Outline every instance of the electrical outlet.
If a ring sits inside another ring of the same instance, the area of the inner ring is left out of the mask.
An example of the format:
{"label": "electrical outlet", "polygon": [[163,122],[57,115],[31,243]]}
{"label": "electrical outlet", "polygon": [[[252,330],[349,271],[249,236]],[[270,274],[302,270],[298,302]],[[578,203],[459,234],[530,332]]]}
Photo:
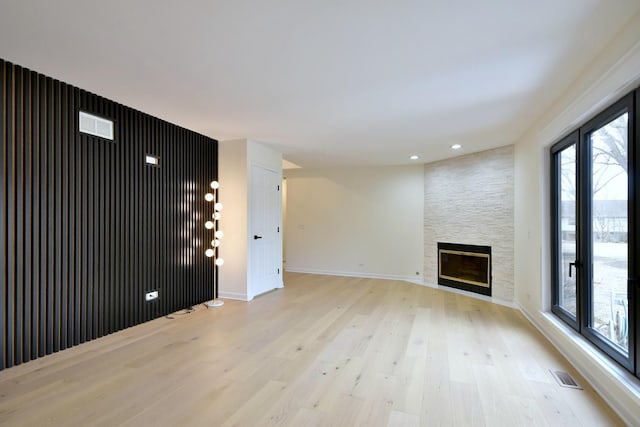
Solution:
{"label": "electrical outlet", "polygon": [[156,291],[151,291],[146,293],[145,295],[145,299],[146,301],[150,301],[158,298],[159,294],[159,291],[155,290]]}

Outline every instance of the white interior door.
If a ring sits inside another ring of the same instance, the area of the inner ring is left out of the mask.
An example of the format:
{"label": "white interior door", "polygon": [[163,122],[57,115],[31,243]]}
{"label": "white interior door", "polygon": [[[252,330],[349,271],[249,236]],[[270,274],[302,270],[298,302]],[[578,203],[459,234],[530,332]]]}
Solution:
{"label": "white interior door", "polygon": [[282,287],[282,264],[281,211],[282,207],[281,184],[279,175],[275,172],[256,165],[252,165],[251,188],[251,232],[250,236],[251,254],[251,296],[255,296],[273,289]]}

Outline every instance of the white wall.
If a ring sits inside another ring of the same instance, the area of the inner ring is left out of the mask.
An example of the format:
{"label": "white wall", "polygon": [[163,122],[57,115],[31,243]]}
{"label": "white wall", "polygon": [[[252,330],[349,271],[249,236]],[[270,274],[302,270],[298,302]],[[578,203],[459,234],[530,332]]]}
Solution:
{"label": "white wall", "polygon": [[587,344],[584,339],[562,324],[548,312],[551,303],[550,286],[549,147],[560,138],[640,83],[640,14],[637,14],[583,73],[516,145],[515,156],[515,269],[516,299],[525,314],[577,368],[612,407],[631,425],[640,425],[640,382],[614,363]]}
{"label": "white wall", "polygon": [[222,218],[220,222],[220,228],[225,234],[220,247],[220,255],[225,261],[224,265],[219,268],[218,279],[219,297],[228,299],[251,300],[255,295],[252,290],[251,263],[251,240],[250,225],[251,200],[249,196],[251,185],[251,166],[255,164],[274,171],[282,176],[282,159],[281,154],[258,142],[242,139],[219,142],[219,179],[220,185],[219,200],[223,205]]}
{"label": "white wall", "polygon": [[219,297],[246,300],[247,296],[248,269],[247,258],[247,221],[248,203],[247,188],[248,184],[247,171],[247,147],[246,140],[219,141],[219,201],[223,204],[222,217],[219,223],[219,227],[225,234],[219,249],[220,256],[225,260],[225,264],[218,269]]}
{"label": "white wall", "polygon": [[340,168],[326,169],[293,169],[285,171],[287,179],[287,218],[285,226],[287,230],[287,271],[388,278],[422,281],[423,268],[424,186],[423,165],[407,166]]}
{"label": "white wall", "polygon": [[492,254],[492,298],[513,303],[514,297],[514,150],[513,145],[501,148],[485,151],[427,164],[425,166],[425,282],[431,284],[437,284],[437,243],[442,242],[475,245],[491,246]]}
{"label": "white wall", "polygon": [[286,241],[287,237],[286,232],[287,234],[286,223],[286,217],[287,195],[287,183],[286,178],[283,178],[282,187],[282,195],[283,199],[282,204],[282,221],[283,225],[282,229],[283,243],[283,252],[282,250],[283,263],[286,263]]}

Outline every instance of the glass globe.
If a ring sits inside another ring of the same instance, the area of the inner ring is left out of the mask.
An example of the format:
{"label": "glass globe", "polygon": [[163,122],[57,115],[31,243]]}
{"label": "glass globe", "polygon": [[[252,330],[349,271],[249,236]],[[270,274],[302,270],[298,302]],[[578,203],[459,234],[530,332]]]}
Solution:
{"label": "glass globe", "polygon": [[213,214],[213,218],[216,220],[220,220],[221,216],[221,213],[220,212],[216,212]]}
{"label": "glass globe", "polygon": [[221,258],[217,258],[215,263],[216,263],[217,266],[222,266],[224,264],[224,260]]}
{"label": "glass globe", "polygon": [[219,239],[223,237],[224,235],[224,234],[221,230],[217,230],[215,233],[215,237]]}
{"label": "glass globe", "polygon": [[221,211],[223,208],[223,204],[218,202],[216,203],[215,203],[214,207],[216,211]]}
{"label": "glass globe", "polygon": [[207,221],[205,224],[205,228],[208,229],[212,229],[214,227],[214,223],[211,221]]}
{"label": "glass globe", "polygon": [[205,199],[208,203],[209,202],[213,201],[214,197],[215,196],[211,193],[206,193],[205,195]]}
{"label": "glass globe", "polygon": [[214,250],[212,249],[208,249],[205,251],[205,255],[208,257],[213,257],[214,253]]}
{"label": "glass globe", "polygon": [[219,184],[218,181],[213,181],[210,183],[210,187],[213,189],[217,189],[219,188]]}
{"label": "glass globe", "polygon": [[211,241],[211,245],[214,247],[219,247],[220,245],[220,241],[217,239],[215,239]]}

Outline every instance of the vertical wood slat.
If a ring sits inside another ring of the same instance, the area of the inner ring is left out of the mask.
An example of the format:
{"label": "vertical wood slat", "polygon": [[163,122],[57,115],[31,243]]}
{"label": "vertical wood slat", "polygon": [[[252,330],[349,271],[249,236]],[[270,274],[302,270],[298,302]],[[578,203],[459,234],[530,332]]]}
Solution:
{"label": "vertical wood slat", "polygon": [[40,277],[38,319],[39,323],[38,334],[38,357],[46,355],[47,317],[47,288],[46,284],[48,279],[47,268],[47,201],[48,197],[47,184],[48,170],[46,133],[47,129],[47,79],[44,77],[39,77],[39,129],[38,129],[40,153],[39,176],[39,187],[40,197],[39,202],[40,222],[39,229],[40,243],[38,247],[40,255],[40,264],[39,273]]}
{"label": "vertical wood slat", "polygon": [[[7,261],[7,217],[8,205],[6,201],[8,185],[6,176],[8,159],[7,154],[6,113],[8,112],[6,92],[7,81],[6,79],[7,73],[5,69],[8,65],[0,61],[0,187],[3,191],[0,194],[0,282],[4,283],[8,283]],[[6,290],[6,285],[0,288],[0,368],[8,367],[7,352],[7,340],[6,319],[7,307]]]}
{"label": "vertical wood slat", "polygon": [[[141,154],[139,147],[143,138],[143,134],[144,124],[141,126],[136,127],[136,133],[135,138],[136,142],[132,147],[133,154],[132,157],[134,164],[133,168],[134,172],[134,186],[135,184],[134,194],[139,194],[142,196],[134,199],[135,208],[134,209],[134,222],[142,226],[136,228],[136,237],[134,245],[134,253],[140,254],[139,263],[134,264],[135,273],[134,276],[134,293],[131,300],[136,301],[136,296],[142,293],[141,282],[143,278],[141,272],[144,267],[144,259],[145,255],[143,250],[142,237],[144,234],[145,223],[140,220],[144,215],[144,209],[143,202],[145,195],[142,185],[143,181],[143,169],[135,167],[136,159],[139,159]],[[143,321],[142,312],[140,305],[136,303],[134,313],[135,317],[134,323],[140,323]],[[135,122],[141,121],[136,112],[135,117]]]}
{"label": "vertical wood slat", "polygon": [[63,311],[63,294],[67,285],[63,278],[64,262],[63,242],[64,238],[62,230],[63,225],[63,200],[65,196],[63,190],[63,152],[64,148],[62,143],[61,114],[62,96],[61,85],[59,81],[54,80],[54,110],[53,115],[54,119],[53,144],[52,148],[54,155],[54,186],[55,190],[54,205],[55,224],[54,229],[54,248],[55,253],[54,266],[55,287],[54,314],[54,352],[59,351],[63,346],[62,326],[65,315]]}
{"label": "vertical wood slat", "polygon": [[[144,279],[144,271],[148,278],[151,274],[151,270],[149,264],[149,260],[150,252],[143,249],[150,246],[149,243],[151,232],[150,226],[151,222],[149,204],[150,191],[148,173],[149,175],[149,168],[144,168],[141,172],[140,176],[142,199],[142,206],[140,210],[141,216],[139,220],[142,225],[140,236],[140,252],[142,254],[142,267],[139,271],[139,278],[138,282],[140,285],[138,292],[144,294],[145,286],[141,284]],[[142,151],[135,157],[141,158],[148,149],[146,142],[150,139],[148,133],[149,124],[146,116],[142,118],[142,125],[140,129],[141,133],[140,141],[142,142]],[[145,322],[147,319],[149,308],[148,303],[142,306],[140,321]]]}
{"label": "vertical wood slat", "polygon": [[[122,185],[119,190],[124,204],[122,211],[122,221],[123,229],[131,230],[132,218],[132,204],[127,196],[128,192],[124,189],[132,187],[131,174],[131,167],[130,144],[121,149],[121,160],[123,168],[122,175],[123,176]],[[124,250],[120,261],[124,266],[121,277],[123,296],[124,300],[131,301],[132,297],[131,284],[130,278],[132,277],[132,255],[130,251],[132,235],[123,233],[122,236]],[[122,122],[119,131],[123,138],[120,140],[132,141],[130,121],[131,110],[124,111]],[[125,324],[133,324],[132,308],[131,304],[127,304],[123,320]]]}
{"label": "vertical wood slat", "polygon": [[66,150],[67,172],[66,191],[68,194],[68,202],[64,205],[67,210],[65,216],[67,223],[67,230],[66,232],[68,241],[67,258],[68,291],[67,298],[67,309],[66,334],[67,334],[66,347],[70,347],[75,344],[74,335],[76,280],[75,269],[74,265],[75,255],[76,230],[74,226],[75,222],[75,144],[74,137],[75,123],[74,118],[75,104],[74,89],[71,87],[67,87],[66,94],[67,100],[63,105],[65,109],[66,136],[67,152]]}
{"label": "vertical wood slat", "polygon": [[[97,246],[95,237],[99,226],[96,219],[95,207],[97,194],[97,190],[95,187],[95,174],[91,172],[96,170],[97,145],[92,143],[91,137],[83,135],[85,141],[84,146],[87,147],[87,158],[85,158],[89,168],[87,177],[88,187],[88,212],[87,216],[88,224],[88,260],[87,267],[88,271],[87,294],[87,340],[91,340],[96,338],[97,320],[97,316],[95,300],[95,295],[99,286],[99,281],[96,272],[96,258],[95,254]],[[96,108],[91,97],[86,94],[87,102],[83,104],[88,111],[95,111]]]}
{"label": "vertical wood slat", "polygon": [[59,144],[59,148],[55,150],[59,157],[58,162],[57,187],[60,194],[57,205],[58,221],[58,227],[57,232],[59,233],[58,248],[60,255],[60,261],[58,262],[60,286],[60,308],[58,332],[60,336],[59,343],[59,349],[67,348],[67,331],[68,309],[67,305],[69,289],[68,264],[69,260],[68,247],[69,232],[68,227],[68,191],[67,184],[69,173],[67,160],[67,156],[69,151],[68,142],[68,132],[66,120],[66,107],[68,103],[66,92],[66,85],[58,84],[57,112],[58,111],[56,126],[58,129],[56,138]]}
{"label": "vertical wood slat", "polygon": [[24,139],[24,121],[22,72],[14,73],[14,103],[15,113],[14,117],[15,123],[14,130],[15,188],[15,235],[16,241],[15,246],[16,250],[15,257],[15,304],[14,335],[15,339],[14,354],[16,364],[21,363],[23,354],[23,343],[24,333],[23,329],[24,289],[24,247],[25,243],[24,228],[25,215],[24,206],[24,144],[18,143]]}
{"label": "vertical wood slat", "polygon": [[7,107],[6,118],[6,129],[5,133],[6,137],[7,153],[6,183],[7,187],[5,192],[6,196],[7,222],[6,232],[7,238],[7,243],[6,264],[7,268],[6,311],[6,358],[8,367],[14,365],[14,351],[15,339],[14,322],[15,304],[14,300],[16,279],[15,274],[15,256],[16,252],[15,241],[15,216],[16,212],[15,203],[15,138],[14,134],[15,112],[13,68],[7,68],[6,107]]}
{"label": "vertical wood slat", "polygon": [[32,181],[31,206],[32,216],[31,227],[32,225],[32,246],[30,251],[31,259],[32,278],[31,285],[31,329],[30,359],[35,359],[38,355],[38,342],[39,296],[40,262],[39,241],[40,243],[39,188],[40,183],[39,174],[40,157],[39,144],[39,79],[37,73],[30,71],[31,89],[31,121],[32,167],[31,171]]}
{"label": "vertical wood slat", "polygon": [[636,305],[635,323],[630,329],[630,337],[634,336],[633,332],[635,331],[635,338],[634,349],[636,357],[635,362],[636,371],[635,372],[636,377],[640,378],[640,325],[638,320],[640,317],[640,88],[635,90],[634,103],[634,118],[628,122],[633,123],[633,143],[628,145],[631,147],[630,158],[633,163],[633,179],[632,177],[634,195],[633,196],[634,203],[630,214],[633,219],[633,241],[631,250],[634,255],[631,265],[633,266],[631,271],[631,284],[635,289],[631,289],[632,300]]}
{"label": "vertical wood slat", "polygon": [[31,81],[30,73],[24,73],[23,90],[23,136],[24,140],[23,155],[24,163],[23,174],[24,190],[23,195],[24,217],[24,248],[23,252],[24,260],[24,268],[23,313],[23,341],[22,360],[25,362],[31,360],[32,327],[31,323],[32,291],[32,264],[33,260],[32,253],[33,241],[32,228],[33,212],[31,204],[32,196],[32,182],[33,178],[32,167],[32,151],[33,147],[32,134]]}
{"label": "vertical wood slat", "polygon": [[[29,70],[0,60],[0,185],[2,189],[0,206],[0,370],[79,344],[83,342],[198,303],[209,299],[211,266],[204,262],[203,247],[209,243],[203,225],[208,206],[202,200],[208,184],[217,174],[217,142]],[[109,141],[77,132],[79,109],[111,119],[115,122],[115,141]],[[146,166],[143,159],[146,152],[161,156],[160,168]],[[148,303],[144,302],[144,292],[160,289],[160,300]]]}
{"label": "vertical wood slat", "polygon": [[55,166],[54,115],[54,85],[52,79],[47,78],[47,121],[46,138],[48,170],[47,185],[47,208],[46,216],[50,219],[47,222],[47,251],[46,255],[47,263],[47,321],[47,354],[53,353],[55,346],[54,339],[55,335],[54,318],[56,285],[55,278],[56,252],[55,249],[55,202],[56,198],[55,189]]}
{"label": "vertical wood slat", "polygon": [[[97,154],[95,161],[95,167],[97,171],[95,182],[95,202],[96,210],[95,215],[96,221],[94,225],[96,232],[96,254],[95,262],[96,266],[97,286],[94,295],[94,308],[96,309],[94,338],[103,336],[104,306],[104,289],[105,285],[104,268],[105,261],[104,252],[105,229],[107,226],[105,219],[104,184],[105,143],[97,143],[95,146]],[[101,109],[102,105],[94,105],[95,111],[102,113]]]}
{"label": "vertical wood slat", "polygon": [[[117,226],[114,210],[116,203],[113,196],[112,186],[117,181],[118,175],[113,169],[113,159],[115,144],[110,144],[108,152],[108,161],[106,171],[106,175],[110,178],[106,180],[107,188],[105,194],[107,198],[109,228],[106,241],[107,275],[108,292],[105,296],[107,311],[106,309],[105,335],[117,330],[114,327],[114,315],[113,308],[116,304],[115,297],[115,289],[117,285],[112,269],[113,269],[114,255],[113,249],[118,243],[113,231]],[[116,114],[111,103],[108,103],[107,117],[115,117]]]}
{"label": "vertical wood slat", "polygon": [[[633,96],[634,102],[633,104],[634,116],[632,121],[633,125],[633,137],[636,142],[633,146],[630,158],[633,159],[633,167],[634,173],[633,180],[635,187],[635,193],[634,204],[631,213],[634,223],[634,232],[633,236],[634,246],[632,250],[634,255],[631,286],[635,285],[631,293],[634,302],[640,300],[640,89],[636,89]],[[630,329],[630,337],[635,327],[635,341],[634,346],[636,350],[636,377],[640,378],[640,319],[640,308],[637,303],[632,310],[630,319],[634,319],[634,327]]]}
{"label": "vertical wood slat", "polygon": [[[88,266],[89,262],[88,246],[89,244],[89,230],[88,209],[90,201],[90,193],[88,185],[88,174],[89,169],[88,160],[89,156],[86,141],[88,136],[80,135],[78,137],[79,142],[78,148],[81,153],[79,160],[81,169],[80,192],[82,198],[81,203],[81,218],[80,222],[81,246],[81,279],[80,290],[81,294],[80,299],[80,343],[90,340],[88,326],[90,322],[89,313],[89,298],[88,294],[89,272]],[[79,94],[80,98],[79,105],[86,105],[86,95],[84,92]]]}

